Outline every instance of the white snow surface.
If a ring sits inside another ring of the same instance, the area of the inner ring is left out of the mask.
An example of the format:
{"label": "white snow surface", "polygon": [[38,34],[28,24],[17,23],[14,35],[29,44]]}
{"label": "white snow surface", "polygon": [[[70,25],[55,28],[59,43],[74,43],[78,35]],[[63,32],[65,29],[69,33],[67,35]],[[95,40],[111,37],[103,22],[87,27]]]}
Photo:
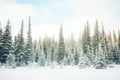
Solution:
{"label": "white snow surface", "polygon": [[80,69],[79,67],[75,66],[66,66],[62,68],[58,67],[58,66],[54,68],[46,67],[18,67],[14,69],[10,69],[2,67],[1,69],[0,67],[0,80],[120,80],[120,65],[112,65],[115,67],[111,68],[109,67],[106,69],[100,69],[88,68]]}

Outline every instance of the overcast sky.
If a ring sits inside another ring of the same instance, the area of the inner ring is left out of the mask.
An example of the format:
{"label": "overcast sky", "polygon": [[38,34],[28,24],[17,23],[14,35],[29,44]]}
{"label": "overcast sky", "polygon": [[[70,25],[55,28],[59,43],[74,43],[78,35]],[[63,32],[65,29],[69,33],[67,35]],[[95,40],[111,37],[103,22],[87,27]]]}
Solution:
{"label": "overcast sky", "polygon": [[106,32],[115,30],[117,32],[120,26],[120,0],[0,0],[0,20],[2,27],[4,27],[8,18],[10,19],[12,28],[13,35],[17,35],[21,25],[21,20],[23,19],[25,24],[24,26],[25,28],[24,33],[26,34],[28,26],[28,17],[31,16],[32,32],[33,38],[38,39],[40,35],[42,37],[46,36],[44,35],[52,36],[50,37],[55,36],[53,37],[58,38],[58,36],[60,25],[61,24],[63,25],[64,37],[67,38],[73,33],[76,39],[77,38],[78,38],[83,30],[84,26],[88,20],[90,24],[91,33],[92,31],[93,33],[94,25],[94,24],[97,18],[99,23],[100,29],[101,27],[102,22],[103,22],[105,29]]}

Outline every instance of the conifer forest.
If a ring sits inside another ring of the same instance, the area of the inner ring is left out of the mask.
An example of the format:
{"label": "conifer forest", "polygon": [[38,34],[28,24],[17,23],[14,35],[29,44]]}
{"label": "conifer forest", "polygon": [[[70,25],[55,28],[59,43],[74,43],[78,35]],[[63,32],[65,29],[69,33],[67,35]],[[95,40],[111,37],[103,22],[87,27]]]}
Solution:
{"label": "conifer forest", "polygon": [[[24,22],[22,19],[21,24],[21,28],[18,33],[19,34],[13,35],[12,34],[11,30],[12,26],[10,20],[8,20],[6,26],[0,27],[0,66],[6,66],[12,68],[20,67],[24,67],[28,66],[33,63],[35,63],[39,65],[41,67],[49,66],[53,67],[57,65],[60,66],[64,67],[65,66],[79,66],[80,68],[91,67],[91,66],[95,68],[96,69],[106,69],[109,64],[120,64],[120,34],[119,30],[117,31],[109,32],[109,34],[106,33],[104,29],[104,25],[100,26],[99,21],[96,20],[93,27],[94,27],[94,32],[92,36],[90,32],[91,29],[90,28],[89,22],[88,20],[84,26],[83,25],[84,29],[82,32],[82,36],[79,37],[79,39],[74,39],[74,34],[70,35],[72,36],[67,39],[64,39],[64,35],[63,33],[64,29],[64,25],[61,24],[59,28],[58,40],[54,39],[54,37],[51,37],[47,36],[43,38],[39,38],[38,40],[34,40],[31,35],[33,26],[31,26],[32,22],[31,18],[29,16],[28,20],[29,24],[28,23],[27,37],[24,37]],[[99,28],[102,27],[102,29]]]}

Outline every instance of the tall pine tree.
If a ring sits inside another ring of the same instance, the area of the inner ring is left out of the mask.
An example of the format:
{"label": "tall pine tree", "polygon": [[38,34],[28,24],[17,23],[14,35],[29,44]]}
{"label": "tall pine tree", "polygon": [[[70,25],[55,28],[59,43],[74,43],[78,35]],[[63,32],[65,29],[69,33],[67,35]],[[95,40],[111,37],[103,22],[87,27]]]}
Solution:
{"label": "tall pine tree", "polygon": [[1,62],[2,50],[2,32],[1,23],[0,25],[0,62]]}
{"label": "tall pine tree", "polygon": [[14,50],[12,43],[12,39],[11,30],[10,21],[8,20],[6,27],[5,25],[5,30],[2,37],[2,46],[1,59],[1,63],[6,63],[6,58],[7,60],[8,55],[13,54],[13,50]]}
{"label": "tall pine tree", "polygon": [[57,60],[58,64],[63,64],[65,52],[65,47],[63,34],[62,24],[60,28],[59,38],[59,42],[58,45],[59,43],[58,48],[58,55]]}
{"label": "tall pine tree", "polygon": [[25,64],[25,44],[24,40],[23,31],[24,23],[22,19],[21,26],[20,34],[18,34],[16,41],[16,43],[14,44],[16,44],[14,53],[15,55],[16,66],[24,66]]}
{"label": "tall pine tree", "polygon": [[33,47],[32,41],[31,30],[31,18],[29,16],[29,26],[28,30],[27,39],[25,50],[27,50],[25,52],[26,62],[28,65],[28,62],[32,62],[33,60],[33,53],[32,55]]}
{"label": "tall pine tree", "polygon": [[82,38],[82,46],[83,54],[87,56],[90,62],[92,63],[93,60],[91,59],[93,58],[91,52],[91,40],[90,36],[89,23],[87,21],[87,24],[85,26]]}
{"label": "tall pine tree", "polygon": [[94,60],[98,53],[99,43],[99,30],[98,21],[96,20],[94,33],[92,42],[92,46],[93,50],[92,48],[93,52],[93,60]]}

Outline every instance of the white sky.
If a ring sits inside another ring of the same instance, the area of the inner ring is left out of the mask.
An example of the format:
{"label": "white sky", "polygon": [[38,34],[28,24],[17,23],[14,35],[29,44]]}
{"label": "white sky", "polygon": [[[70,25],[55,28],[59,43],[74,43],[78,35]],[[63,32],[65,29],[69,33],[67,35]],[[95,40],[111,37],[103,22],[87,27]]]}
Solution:
{"label": "white sky", "polygon": [[28,17],[31,16],[32,32],[33,37],[34,39],[38,39],[40,36],[43,37],[46,35],[53,37],[51,36],[53,36],[58,39],[58,35],[60,26],[61,23],[63,25],[64,37],[66,38],[70,37],[71,33],[73,33],[76,39],[77,38],[78,38],[83,30],[84,26],[87,21],[88,20],[90,24],[91,33],[93,32],[95,20],[98,19],[98,21],[101,29],[101,26],[102,22],[103,22],[105,29],[106,32],[115,30],[117,32],[118,28],[119,30],[120,22],[120,0],[0,0],[0,20],[3,28],[6,24],[6,22],[8,18],[10,19],[12,28],[13,35],[17,35],[17,34],[19,31],[21,24],[21,20],[23,19],[25,24],[24,26],[25,28],[24,33],[26,34],[28,26]]}

